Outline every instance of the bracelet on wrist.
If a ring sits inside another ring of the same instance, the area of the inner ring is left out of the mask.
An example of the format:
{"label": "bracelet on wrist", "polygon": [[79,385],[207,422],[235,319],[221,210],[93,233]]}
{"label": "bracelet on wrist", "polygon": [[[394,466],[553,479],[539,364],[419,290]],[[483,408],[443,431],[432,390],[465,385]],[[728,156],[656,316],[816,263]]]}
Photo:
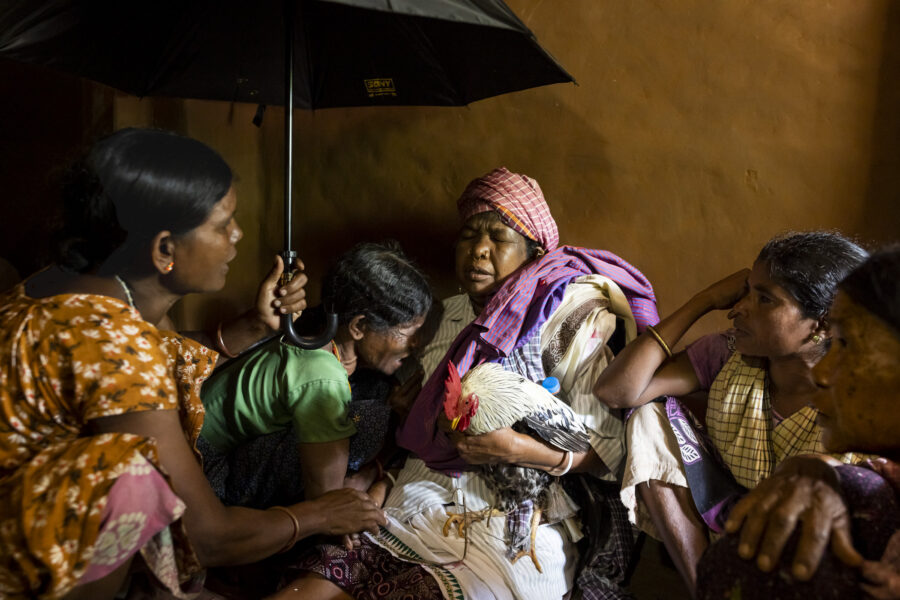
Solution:
{"label": "bracelet on wrist", "polygon": [[[564,451],[563,457],[557,465],[552,468],[549,474],[557,477],[561,477],[569,472],[572,466],[574,456],[572,452],[568,451]],[[565,466],[561,471],[555,473],[556,469],[563,465],[565,462]]]}
{"label": "bracelet on wrist", "polygon": [[297,542],[299,540],[301,531],[299,520],[295,514],[287,508],[282,506],[274,506],[267,509],[285,513],[290,518],[292,526],[292,534],[289,540],[282,548],[278,550],[278,553],[282,553],[287,551],[293,547]]}
{"label": "bracelet on wrist", "polygon": [[218,349],[220,352],[228,358],[236,358],[236,355],[231,353],[227,348],[224,342],[222,332],[222,328],[223,322],[219,321],[217,328],[217,333],[216,338]]}
{"label": "bracelet on wrist", "polygon": [[662,337],[656,330],[653,326],[648,325],[646,329],[655,339],[658,344],[665,353],[667,357],[672,357],[672,352],[668,345]]}

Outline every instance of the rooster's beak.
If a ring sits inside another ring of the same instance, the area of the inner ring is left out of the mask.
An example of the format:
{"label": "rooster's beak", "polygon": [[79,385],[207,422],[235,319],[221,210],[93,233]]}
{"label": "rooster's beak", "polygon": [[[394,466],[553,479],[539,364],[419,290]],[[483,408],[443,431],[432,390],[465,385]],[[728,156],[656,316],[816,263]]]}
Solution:
{"label": "rooster's beak", "polygon": [[459,415],[452,420],[451,425],[451,430],[455,431],[461,418]]}

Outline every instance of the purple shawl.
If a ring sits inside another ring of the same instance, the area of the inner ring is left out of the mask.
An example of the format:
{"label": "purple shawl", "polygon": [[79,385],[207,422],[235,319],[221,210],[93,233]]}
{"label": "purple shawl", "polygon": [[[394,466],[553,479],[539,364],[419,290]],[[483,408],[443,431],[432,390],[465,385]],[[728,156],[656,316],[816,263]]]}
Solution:
{"label": "purple shawl", "polygon": [[460,332],[416,399],[405,422],[397,431],[397,441],[399,445],[412,451],[431,468],[450,472],[459,471],[467,467],[447,435],[436,429],[436,419],[442,407],[444,381],[448,372],[447,361],[452,360],[462,376],[472,367],[483,362],[498,362],[527,341],[553,313],[562,301],[566,287],[575,277],[591,274],[603,275],[616,282],[626,295],[639,332],[658,321],[655,297],[649,281],[636,268],[610,252],[569,246],[562,246],[526,266],[508,279],[492,298],[480,315]]}

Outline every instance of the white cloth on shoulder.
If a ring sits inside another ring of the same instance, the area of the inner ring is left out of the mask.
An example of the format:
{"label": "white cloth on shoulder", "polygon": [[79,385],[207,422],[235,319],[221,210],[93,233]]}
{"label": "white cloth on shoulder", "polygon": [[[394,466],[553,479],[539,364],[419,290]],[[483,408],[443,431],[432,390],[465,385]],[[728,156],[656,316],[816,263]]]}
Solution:
{"label": "white cloth on shoulder", "polygon": [[[455,526],[445,538],[442,530],[450,512],[476,511],[488,508],[494,503],[493,493],[478,472],[467,472],[456,478],[428,468],[418,457],[408,459],[384,505],[390,523],[373,540],[399,558],[419,563],[435,577],[448,598],[468,598],[490,600],[540,600],[563,597],[572,588],[578,556],[576,547],[562,523],[540,525],[536,536],[536,554],[543,570],[539,573],[530,559],[525,556],[514,564],[507,558],[504,537],[505,517],[495,517],[469,526],[468,543],[457,535]],[[542,350],[557,328],[578,320],[578,328],[552,372],[560,380],[563,393],[590,432],[592,445],[614,474],[624,457],[624,425],[619,417],[595,399],[592,392],[593,381],[611,357],[605,345],[615,328],[617,314],[625,321],[626,332],[634,333],[633,318],[622,293],[616,284],[600,276],[584,276],[570,282],[560,305],[541,330]],[[428,377],[458,333],[474,318],[467,296],[454,296],[444,301],[444,314],[435,336],[421,358]],[[583,321],[577,310],[588,302]],[[594,307],[589,303],[592,298],[603,300]]]}

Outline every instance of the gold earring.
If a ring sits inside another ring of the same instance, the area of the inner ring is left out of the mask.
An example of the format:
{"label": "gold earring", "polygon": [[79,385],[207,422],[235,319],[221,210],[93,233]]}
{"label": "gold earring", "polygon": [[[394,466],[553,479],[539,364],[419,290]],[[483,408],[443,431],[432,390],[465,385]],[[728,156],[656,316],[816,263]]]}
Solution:
{"label": "gold earring", "polygon": [[812,342],[816,345],[819,345],[822,341],[822,337],[818,334],[814,334],[812,338]]}
{"label": "gold earring", "polygon": [[172,261],[165,266],[164,269],[167,272],[165,273],[169,273],[173,270],[174,266],[174,261]]}

